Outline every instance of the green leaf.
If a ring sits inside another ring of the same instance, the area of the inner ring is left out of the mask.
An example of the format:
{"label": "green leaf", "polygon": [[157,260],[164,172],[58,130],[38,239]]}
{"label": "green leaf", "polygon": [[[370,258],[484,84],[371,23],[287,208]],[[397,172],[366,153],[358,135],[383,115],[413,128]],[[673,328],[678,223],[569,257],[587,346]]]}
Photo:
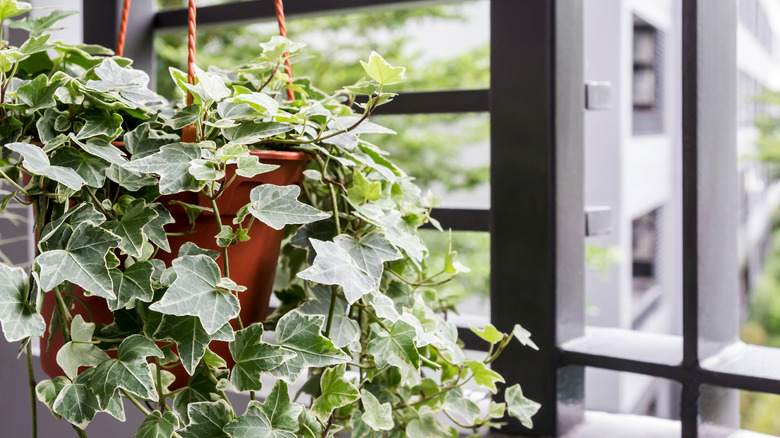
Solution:
{"label": "green leaf", "polygon": [[109,300],[109,308],[113,311],[123,308],[131,308],[135,306],[136,300],[144,302],[151,302],[154,297],[154,292],[152,286],[152,277],[154,270],[154,266],[151,262],[145,261],[135,263],[123,271],[119,269],[111,269],[110,271],[117,299],[115,300]]}
{"label": "green leaf", "polygon": [[276,35],[274,36],[267,42],[259,44],[263,51],[261,57],[261,59],[273,62],[277,62],[279,59],[285,52],[294,53],[300,50],[306,46],[306,44],[294,42],[284,37]]}
{"label": "green leaf", "polygon": [[54,107],[56,103],[54,98],[56,90],[60,87],[60,82],[49,83],[44,75],[39,75],[28,83],[20,87],[17,91],[17,96],[19,100],[27,106],[26,111],[29,114],[48,108]]}
{"label": "green leaf", "polygon": [[381,181],[369,181],[360,171],[356,170],[353,173],[353,181],[348,191],[349,197],[352,202],[359,204],[365,203],[367,201],[375,201],[381,198]]}
{"label": "green leaf", "polygon": [[279,103],[274,99],[266,94],[254,92],[246,94],[240,94],[234,98],[234,102],[245,103],[257,110],[260,114],[273,116],[277,114],[279,107]]}
{"label": "green leaf", "polygon": [[114,234],[89,222],[82,222],[75,229],[70,237],[64,250],[47,251],[37,257],[36,263],[40,268],[41,287],[45,290],[50,290],[66,280],[81,286],[84,290],[107,299],[116,299],[113,289],[113,283],[105,261],[106,255],[110,249],[119,246],[120,238]]}
{"label": "green leaf", "polygon": [[[360,332],[360,328],[357,321],[348,317],[347,312],[347,303],[337,298],[334,308],[329,337],[337,348],[341,348],[355,343],[359,340]],[[329,315],[332,296],[330,288],[326,286],[316,285],[311,288],[313,299],[303,304],[299,309],[300,313],[312,315],[319,315],[323,316],[323,323],[320,330],[325,330],[327,325],[327,316]]]}
{"label": "green leaf", "polygon": [[51,158],[51,165],[74,169],[89,187],[99,188],[103,187],[106,178],[106,174],[109,164],[103,160],[92,155],[80,152],[72,147],[66,147],[56,151]]}
{"label": "green leaf", "polygon": [[101,108],[88,111],[84,116],[85,124],[75,137],[79,140],[84,140],[97,137],[110,141],[121,135],[123,131],[121,126],[123,122],[122,116],[115,112],[111,113]]}
{"label": "green leaf", "polygon": [[[55,46],[47,43],[49,39],[50,35],[45,35],[43,36],[33,36],[24,43],[20,48],[20,52],[26,55],[32,55],[37,53],[44,52],[54,47]],[[9,24],[14,24],[19,22],[13,22]]]}
{"label": "green leaf", "polygon": [[406,429],[407,438],[451,438],[458,435],[453,433],[452,428],[446,428],[437,420],[437,412],[428,406],[423,406],[418,412],[419,417],[409,422]]}
{"label": "green leaf", "polygon": [[491,390],[492,393],[497,393],[496,382],[505,382],[504,378],[496,372],[486,367],[485,363],[478,361],[467,361],[466,364],[471,370],[473,374],[474,380],[476,383]]}
{"label": "green leaf", "polygon": [[132,131],[128,132],[124,135],[124,141],[126,150],[132,154],[135,160],[151,155],[160,151],[161,147],[174,142],[178,140],[178,136],[174,134],[165,134],[151,129],[150,123],[143,123]]}
{"label": "green leaf", "polygon": [[165,355],[153,342],[142,335],[130,335],[118,347],[116,359],[109,359],[103,362],[97,367],[89,380],[89,388],[93,390],[98,400],[101,409],[106,409],[119,388],[144,399],[158,401],[158,396],[151,371],[147,364],[147,357],[154,356],[162,359]]}
{"label": "green leaf", "polygon": [[70,379],[74,379],[78,374],[78,369],[83,366],[90,367],[94,367],[99,365],[110,358],[105,352],[91,343],[93,334],[95,329],[95,323],[85,323],[81,315],[77,315],[71,322],[71,341],[67,342],[57,353],[56,357],[57,363],[63,370]]}
{"label": "green leaf", "polygon": [[334,238],[334,242],[347,251],[351,257],[363,271],[367,272],[375,280],[378,285],[384,271],[384,263],[390,261],[399,260],[403,258],[402,254],[392,246],[382,233],[376,232],[372,232],[361,237],[357,240],[351,236],[347,235],[339,235]]}
{"label": "green leaf", "polygon": [[232,329],[229,325],[222,328],[214,335],[209,335],[202,326],[198,318],[194,316],[182,316],[164,315],[161,323],[154,334],[155,339],[171,339],[176,342],[177,348],[182,364],[187,372],[193,376],[196,367],[205,354],[208,344],[213,340],[219,338],[226,340],[223,332],[233,334]]}
{"label": "green leaf", "polygon": [[442,407],[450,413],[458,416],[465,420],[462,424],[470,425],[475,424],[480,416],[481,412],[479,406],[463,394],[463,390],[459,387],[448,391],[445,397],[443,406]]}
{"label": "green leaf", "polygon": [[396,210],[390,210],[386,211],[374,204],[369,203],[356,208],[356,215],[381,228],[385,233],[385,237],[396,247],[401,249],[414,260],[418,262],[422,262],[426,249],[414,226],[405,221],[400,211]]}
{"label": "green leaf", "polygon": [[149,309],[166,314],[184,316],[189,315],[198,317],[205,330],[209,335],[213,334],[229,321],[238,315],[240,306],[237,298],[231,293],[218,287],[221,276],[219,268],[215,261],[206,255],[197,255],[177,258],[173,262],[173,268],[176,273],[177,278],[166,292],[161,301],[152,304]]}
{"label": "green leaf", "polygon": [[155,185],[158,183],[157,179],[150,175],[141,175],[135,172],[132,172],[117,164],[111,164],[107,171],[105,177],[131,192],[139,190],[143,187]]}
{"label": "green leaf", "polygon": [[405,67],[393,67],[376,52],[371,52],[368,63],[361,61],[361,64],[368,75],[381,85],[390,85],[399,83],[405,80]]}
{"label": "green leaf", "polygon": [[101,213],[97,211],[92,203],[82,203],[64,213],[57,219],[45,225],[39,241],[39,247],[44,251],[52,249],[63,249],[67,246],[68,239],[72,236],[74,228],[83,222],[90,222],[96,225],[99,225],[105,222],[105,216]]}
{"label": "green leaf", "polygon": [[193,124],[200,118],[200,106],[196,104],[192,104],[176,111],[172,117],[166,120],[166,126],[168,126],[175,130],[179,130],[186,126]]}
{"label": "green leaf", "polygon": [[222,368],[226,367],[227,363],[223,358],[207,348],[203,357],[203,363],[208,366],[214,368]]}
{"label": "green leaf", "polygon": [[100,409],[97,398],[93,392],[88,388],[86,383],[91,377],[94,370],[89,369],[79,375],[73,383],[65,386],[59,393],[52,406],[53,411],[64,418],[72,424],[82,429],[86,428]]}
{"label": "green leaf", "polygon": [[201,155],[201,149],[199,144],[185,143],[174,143],[162,147],[159,152],[153,154],[140,159],[129,162],[125,167],[129,170],[145,173],[153,173],[160,176],[160,193],[164,195],[178,193],[184,191],[198,192],[206,183],[196,180],[188,171],[192,160],[199,159]]}
{"label": "green leaf", "polygon": [[130,87],[135,86],[140,87],[144,87],[148,86],[150,79],[148,75],[143,70],[135,70],[131,68],[124,68],[118,65],[115,59],[107,58],[102,61],[94,70],[95,75],[103,81],[109,84],[110,87],[118,86],[125,87]]}
{"label": "green leaf", "polygon": [[530,339],[531,333],[518,324],[516,324],[513,329],[513,335],[522,345],[531,347],[535,350],[539,350],[539,347]]}
{"label": "green leaf", "polygon": [[167,412],[163,415],[158,411],[153,411],[143,422],[134,436],[134,438],[171,438],[175,430],[178,426],[178,420],[172,412]]}
{"label": "green leaf", "polygon": [[299,427],[298,418],[303,410],[302,406],[295,403],[291,403],[287,386],[284,381],[278,380],[263,404],[256,401],[250,401],[246,413],[227,425],[224,429],[229,435],[235,438],[296,438]]}
{"label": "green leaf", "polygon": [[224,400],[220,400],[213,402],[198,402],[189,404],[187,409],[189,420],[187,427],[178,432],[183,438],[231,438],[224,430],[225,426],[231,421],[232,410]]}
{"label": "green leaf", "polygon": [[4,73],[10,71],[18,62],[27,56],[15,48],[11,48],[9,49],[0,51],[0,72]]}
{"label": "green leaf", "polygon": [[326,422],[334,410],[340,407],[345,406],[356,401],[360,398],[360,394],[357,388],[350,382],[344,378],[346,366],[342,364],[332,368],[328,368],[323,371],[320,381],[321,395],[314,402],[311,407],[312,412],[323,422]]}
{"label": "green leaf", "polygon": [[126,154],[104,138],[100,137],[91,138],[85,142],[78,139],[72,132],[69,137],[73,141],[86,152],[102,159],[110,163],[118,166],[122,166],[127,163]]}
{"label": "green leaf", "polygon": [[4,145],[5,147],[20,154],[24,159],[24,168],[35,174],[47,177],[68,187],[73,190],[79,190],[86,182],[76,171],[71,168],[51,165],[48,157],[40,147],[26,143],[12,143]]}
{"label": "green leaf", "polygon": [[196,159],[191,162],[188,172],[199,181],[214,181],[222,179],[225,176],[224,171],[217,169],[217,163],[203,159]]}
{"label": "green leaf", "polygon": [[0,20],[5,20],[16,16],[21,15],[34,9],[29,2],[22,2],[15,0],[0,0]]}
{"label": "green leaf", "polygon": [[293,130],[293,126],[287,123],[265,122],[245,121],[234,127],[224,128],[222,130],[223,135],[230,141],[235,143],[251,145],[267,138],[288,132]]}
{"label": "green leaf", "polygon": [[53,416],[58,420],[62,417],[58,414],[53,411],[53,405],[60,392],[68,385],[72,382],[64,376],[58,376],[51,380],[41,380],[36,386],[35,390],[37,399],[48,407]]}
{"label": "green leaf", "polygon": [[481,330],[473,326],[469,326],[470,330],[482,339],[492,344],[495,344],[503,340],[503,333],[497,330],[493,325],[488,323],[485,327]]}
{"label": "green leaf", "polygon": [[219,75],[215,73],[207,72],[195,65],[194,68],[197,81],[197,85],[200,85],[204,91],[206,96],[209,100],[217,102],[231,95],[231,91],[225,84],[225,80]]}
{"label": "green leaf", "polygon": [[296,353],[275,345],[262,342],[263,328],[262,324],[253,324],[248,327],[235,333],[235,340],[228,345],[235,363],[231,373],[231,382],[234,388],[239,391],[247,391],[260,390],[262,386],[260,380],[261,375],[276,368],[286,361],[295,357]]}
{"label": "green leaf", "polygon": [[304,315],[294,310],[283,316],[277,323],[276,340],[281,346],[296,353],[296,356],[271,371],[272,375],[293,383],[304,369],[310,367],[322,367],[344,363],[350,361],[350,356],[334,346],[331,340],[321,335],[320,330],[324,317],[320,316]]}
{"label": "green leaf", "polygon": [[248,211],[257,219],[275,229],[279,230],[290,224],[304,224],[321,220],[331,216],[297,200],[301,190],[297,185],[279,186],[268,184],[262,184],[252,189],[250,196],[251,204]]}
{"label": "green leaf", "polygon": [[326,242],[311,238],[309,240],[316,253],[313,265],[296,275],[300,278],[317,283],[329,285],[338,285],[343,288],[345,297],[351,305],[365,295],[371,293],[376,290],[378,284],[377,280],[364,270],[360,266],[350,255],[348,251],[335,242]]}
{"label": "green leaf", "polygon": [[5,338],[9,342],[14,342],[29,337],[37,337],[42,336],[45,330],[45,322],[34,306],[27,302],[28,294],[28,277],[24,269],[19,267],[11,267],[0,263],[0,320]]}
{"label": "green leaf", "polygon": [[26,17],[20,20],[12,21],[7,25],[11,28],[20,29],[28,31],[31,37],[38,37],[47,32],[58,30],[62,30],[64,28],[53,28],[54,24],[67,17],[79,13],[76,11],[67,11],[58,9],[45,16],[37,18]]}
{"label": "green leaf", "polygon": [[162,205],[158,203],[154,203],[149,206],[157,213],[157,217],[152,220],[143,228],[143,232],[148,236],[149,240],[163,250],[163,251],[170,252],[171,250],[164,227],[165,225],[174,223],[175,221],[169,211]]}
{"label": "green leaf", "polygon": [[416,334],[415,328],[403,321],[398,320],[390,328],[390,332],[380,329],[377,333],[376,337],[370,341],[367,347],[366,352],[374,356],[374,359],[378,367],[384,367],[388,364],[397,367],[410,369],[414,371],[419,370],[419,363],[420,359],[419,354],[414,342]]}
{"label": "green leaf", "polygon": [[538,411],[541,406],[540,404],[525,397],[519,384],[516,384],[505,389],[505,399],[509,415],[519,420],[522,425],[530,429],[533,428],[532,416]]}
{"label": "green leaf", "polygon": [[235,159],[237,167],[236,174],[246,178],[252,178],[260,174],[266,173],[277,169],[280,166],[275,165],[260,163],[258,157],[253,155],[248,156],[242,156]]}
{"label": "green leaf", "polygon": [[127,206],[124,213],[118,220],[110,221],[105,224],[105,228],[111,231],[122,239],[118,247],[128,255],[138,258],[141,254],[143,245],[148,239],[145,232],[147,225],[158,216],[157,212],[152,208],[147,205],[145,200],[141,199],[136,199]]}
{"label": "green leaf", "polygon": [[362,401],[364,408],[364,413],[362,419],[370,428],[376,431],[391,430],[395,427],[392,415],[392,407],[390,403],[384,403],[380,404],[376,397],[368,391],[362,388],[360,392]]}

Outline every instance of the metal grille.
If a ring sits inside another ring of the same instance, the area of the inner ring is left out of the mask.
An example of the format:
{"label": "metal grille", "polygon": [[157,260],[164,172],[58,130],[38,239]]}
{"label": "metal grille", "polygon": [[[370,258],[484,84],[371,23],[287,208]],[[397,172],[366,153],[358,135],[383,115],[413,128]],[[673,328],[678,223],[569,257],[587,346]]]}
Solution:
{"label": "metal grille", "polygon": [[[491,117],[491,210],[439,210],[435,216],[448,228],[491,232],[491,308],[493,324],[505,331],[518,321],[531,331],[541,351],[512,347],[494,365],[506,378],[508,385],[520,382],[526,395],[542,403],[531,432],[512,422],[505,431],[535,436],[560,436],[581,422],[584,414],[584,366],[669,378],[681,383],[681,436],[697,437],[700,421],[728,416],[736,389],[780,393],[780,352],[768,348],[741,345],[737,339],[738,294],[736,248],[737,211],[736,152],[736,0],[682,0],[683,34],[683,288],[684,336],[657,335],[616,329],[585,329],[584,320],[583,81],[583,0],[492,0],[491,5],[491,90],[403,93],[383,114],[489,112]],[[186,26],[185,10],[155,11],[153,0],[135,0],[125,53],[149,72],[154,72],[152,33]],[[414,6],[421,2],[390,0],[287,0],[287,17],[307,16]],[[85,41],[113,46],[122,0],[84,0]],[[273,3],[266,0],[257,0],[198,8],[199,24],[215,26],[273,18]],[[703,392],[712,398],[700,404]],[[710,390],[708,385],[727,389]]]}

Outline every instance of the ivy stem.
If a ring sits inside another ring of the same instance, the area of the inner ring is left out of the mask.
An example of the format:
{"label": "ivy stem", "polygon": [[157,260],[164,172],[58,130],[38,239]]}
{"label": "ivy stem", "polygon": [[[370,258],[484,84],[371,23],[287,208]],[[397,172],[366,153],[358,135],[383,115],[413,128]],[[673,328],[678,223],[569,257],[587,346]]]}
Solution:
{"label": "ivy stem", "polygon": [[86,432],[82,429],[74,425],[72,425],[73,429],[77,432],[77,435],[81,438],[88,438]]}
{"label": "ivy stem", "polygon": [[338,285],[331,285],[331,291],[332,293],[327,322],[325,333],[324,332],[325,337],[329,337],[331,329],[335,311],[336,303],[338,299]]}
{"label": "ivy stem", "polygon": [[29,340],[26,347],[28,377],[28,381],[30,389],[32,419],[32,438],[37,438],[37,407],[35,389],[36,384],[32,361],[32,357],[31,340]]}
{"label": "ivy stem", "polygon": [[87,192],[97,207],[109,218],[113,219],[115,217],[112,213],[105,209],[101,202],[98,200],[93,190],[89,187],[84,186]]}
{"label": "ivy stem", "polygon": [[129,393],[125,390],[120,388],[120,390],[123,396],[129,400],[143,413],[147,416],[151,415],[151,412],[136,399],[133,395]]}
{"label": "ivy stem", "polygon": [[162,386],[162,370],[159,364],[159,358],[155,358],[156,372],[157,381],[156,382],[156,388],[158,393],[159,403],[160,409],[162,413],[165,413],[167,406],[165,402],[165,397],[163,393]]}
{"label": "ivy stem", "polygon": [[70,330],[70,324],[72,317],[62,296],[58,287],[54,287],[53,291],[57,305],[58,310],[59,309],[61,318],[63,318],[64,322],[62,327],[63,335],[63,342],[67,342],[71,339]]}
{"label": "ivy stem", "polygon": [[5,179],[18,190],[23,194],[26,196],[30,197],[27,191],[19,185],[5,173],[1,170],[0,171],[0,176],[1,176]]}
{"label": "ivy stem", "polygon": [[332,412],[327,423],[327,424],[323,431],[323,433],[322,438],[323,438],[327,437],[330,429],[333,423],[334,418]]}
{"label": "ivy stem", "polygon": [[[229,279],[230,275],[228,253],[228,247],[221,247],[221,251],[223,260],[223,275]],[[223,224],[221,216],[216,202],[216,198],[211,197],[210,199],[213,212],[214,212],[216,222],[220,230],[222,230]],[[244,327],[240,314],[236,318],[238,325],[239,329],[243,329]],[[233,292],[238,300],[238,291]]]}

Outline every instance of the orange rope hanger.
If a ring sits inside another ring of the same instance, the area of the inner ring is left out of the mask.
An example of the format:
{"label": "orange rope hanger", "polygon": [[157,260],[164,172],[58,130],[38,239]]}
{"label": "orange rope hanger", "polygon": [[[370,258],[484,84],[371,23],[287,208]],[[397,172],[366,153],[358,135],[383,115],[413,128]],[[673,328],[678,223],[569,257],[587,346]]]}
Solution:
{"label": "orange rope hanger", "polygon": [[[189,0],[188,11],[188,82],[194,85],[195,71],[194,73],[196,45],[196,0]],[[131,0],[124,0],[124,4],[120,26],[116,54],[123,57]],[[276,15],[281,36],[286,37],[286,30],[285,19],[282,0],[274,0]],[[292,85],[292,75],[291,64],[287,53],[285,53],[285,69],[289,79],[288,84]],[[293,89],[287,88],[287,94],[288,100],[293,101],[295,100]],[[187,105],[193,104],[193,95],[189,92],[187,94]]]}

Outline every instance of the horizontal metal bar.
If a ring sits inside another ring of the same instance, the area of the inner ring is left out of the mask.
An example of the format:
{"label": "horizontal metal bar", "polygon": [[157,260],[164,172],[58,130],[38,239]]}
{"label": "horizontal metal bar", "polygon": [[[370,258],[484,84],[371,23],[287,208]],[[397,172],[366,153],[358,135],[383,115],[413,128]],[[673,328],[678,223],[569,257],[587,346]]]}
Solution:
{"label": "horizontal metal bar", "polygon": [[[372,10],[403,9],[414,7],[418,8],[443,3],[452,3],[452,1],[371,0],[297,0],[285,3],[284,12],[287,17],[304,16],[330,15],[346,12],[363,12]],[[198,25],[210,25],[234,23],[244,21],[258,21],[275,19],[275,12],[273,2],[266,0],[252,0],[207,6],[197,7]],[[187,23],[187,9],[171,9],[158,11],[155,21],[155,28],[160,29],[183,28]]]}
{"label": "horizontal metal bar", "polygon": [[[438,221],[444,229],[451,229],[454,231],[489,231],[489,226],[490,210],[478,209],[437,208],[433,210],[432,217]],[[433,229],[432,224],[426,224],[421,228],[429,229]]]}
{"label": "horizontal metal bar", "polygon": [[780,361],[780,349],[746,344],[739,341],[721,350],[719,354],[702,361],[701,378],[702,383],[743,390],[764,392],[780,394],[780,369],[777,365]]}
{"label": "horizontal metal bar", "polygon": [[[485,89],[479,90],[459,90],[412,92],[399,93],[390,104],[382,106],[376,109],[374,114],[383,115],[428,114],[483,112],[489,111],[490,90]],[[358,102],[365,102],[365,99],[357,99]]]}

